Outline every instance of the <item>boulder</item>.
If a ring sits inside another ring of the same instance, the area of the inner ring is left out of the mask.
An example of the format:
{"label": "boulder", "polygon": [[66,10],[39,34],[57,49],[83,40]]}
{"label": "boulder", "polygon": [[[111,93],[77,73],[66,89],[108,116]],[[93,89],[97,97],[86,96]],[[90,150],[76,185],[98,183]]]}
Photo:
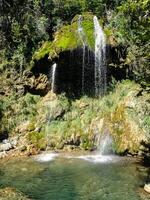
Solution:
{"label": "boulder", "polygon": [[146,184],[145,183],[144,189],[146,192],[150,194],[150,183]]}
{"label": "boulder", "polygon": [[9,143],[4,143],[0,144],[0,152],[7,151],[11,149],[13,148],[11,147],[13,147],[11,143],[7,142]]}
{"label": "boulder", "polygon": [[38,74],[38,76],[34,76],[34,74],[32,77],[28,78],[26,78],[24,86],[25,88],[26,93],[27,92],[31,92],[29,93],[34,94],[42,96],[46,95],[48,92],[49,90],[50,92],[50,84],[48,78],[45,74]]}

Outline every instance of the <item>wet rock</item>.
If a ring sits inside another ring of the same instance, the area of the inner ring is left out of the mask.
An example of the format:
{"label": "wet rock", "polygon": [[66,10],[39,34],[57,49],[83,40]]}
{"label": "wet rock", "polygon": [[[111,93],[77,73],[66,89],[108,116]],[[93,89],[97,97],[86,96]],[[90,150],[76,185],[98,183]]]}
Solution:
{"label": "wet rock", "polygon": [[145,184],[144,189],[146,192],[150,194],[150,182],[149,184]]}
{"label": "wet rock", "polygon": [[17,136],[12,138],[11,137],[10,142],[13,148],[15,148],[17,145],[19,138],[19,136],[18,138]]}
{"label": "wet rock", "polygon": [[9,143],[4,143],[0,144],[0,152],[7,151],[8,151],[13,148],[12,144],[8,142]]}

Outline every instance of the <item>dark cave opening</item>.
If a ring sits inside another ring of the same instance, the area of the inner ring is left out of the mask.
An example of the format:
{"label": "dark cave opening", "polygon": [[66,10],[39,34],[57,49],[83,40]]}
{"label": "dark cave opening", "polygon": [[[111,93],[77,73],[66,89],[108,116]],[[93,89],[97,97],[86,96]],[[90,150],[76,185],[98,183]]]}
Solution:
{"label": "dark cave opening", "polygon": [[[72,51],[66,51],[60,54],[57,63],[57,67],[55,77],[55,83],[54,92],[58,94],[63,93],[64,93],[69,97],[73,98],[77,98],[84,95],[91,96],[95,95],[94,94],[94,53],[86,47],[85,50],[85,57],[83,57],[83,48],[78,48]],[[83,61],[84,63],[84,68],[83,65]]]}
{"label": "dark cave opening", "polygon": [[[50,84],[52,87],[52,65],[56,62],[56,67],[54,85],[53,92],[57,94],[65,93],[66,96],[70,98],[79,98],[84,95],[94,97],[95,95],[95,56],[94,51],[90,50],[86,45],[84,53],[84,48],[79,47],[75,49],[61,52],[58,58],[54,59],[53,61],[49,61],[47,56],[36,63],[35,67],[31,71],[37,76],[41,73],[47,76]],[[107,44],[106,49],[106,63],[107,73],[106,75],[108,88],[114,78],[116,81],[120,81],[128,77],[128,66],[124,66],[120,68],[123,62],[126,57],[126,50],[122,47],[113,47]],[[42,95],[47,93],[49,91],[40,91]]]}

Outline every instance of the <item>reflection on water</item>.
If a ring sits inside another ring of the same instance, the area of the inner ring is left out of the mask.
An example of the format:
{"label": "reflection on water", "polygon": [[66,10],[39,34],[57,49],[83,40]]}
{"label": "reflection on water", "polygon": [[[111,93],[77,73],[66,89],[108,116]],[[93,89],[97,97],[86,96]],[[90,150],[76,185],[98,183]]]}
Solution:
{"label": "reflection on water", "polygon": [[[121,200],[140,200],[140,198],[137,191],[139,186],[143,184],[145,178],[144,174],[139,173],[137,169],[137,165],[134,163],[125,159],[123,160],[118,160],[118,162],[89,162],[89,160],[79,159],[74,157],[68,157],[56,157],[52,160],[48,162],[38,162],[33,159],[17,159],[5,162],[0,164],[0,187],[8,187],[6,186],[14,187],[18,189],[24,193],[29,197],[35,200]],[[88,159],[92,159],[90,158],[87,156]]]}

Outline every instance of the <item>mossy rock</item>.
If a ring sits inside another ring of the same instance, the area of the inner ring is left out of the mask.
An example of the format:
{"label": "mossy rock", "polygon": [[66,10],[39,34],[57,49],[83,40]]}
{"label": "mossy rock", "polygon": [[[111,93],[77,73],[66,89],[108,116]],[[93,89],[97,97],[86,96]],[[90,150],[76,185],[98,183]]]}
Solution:
{"label": "mossy rock", "polygon": [[34,54],[32,59],[35,60],[39,60],[43,58],[47,55],[48,55],[51,49],[51,46],[52,42],[50,41],[46,41],[42,46],[37,52],[34,53],[36,54]]}
{"label": "mossy rock", "polygon": [[[37,61],[49,55],[49,59],[52,60],[58,57],[61,52],[66,51],[72,51],[72,50],[83,46],[83,44],[82,40],[79,35],[78,30],[78,23],[79,15],[76,15],[72,21],[72,23],[68,25],[65,25],[56,32],[54,36],[54,40],[52,42],[50,41],[45,42],[41,48],[33,55],[33,60],[35,60]],[[94,49],[95,41],[94,36],[94,32],[93,15],[90,13],[86,13],[82,15],[82,24],[83,30],[85,37],[86,46],[90,47],[88,48],[90,49]]]}

